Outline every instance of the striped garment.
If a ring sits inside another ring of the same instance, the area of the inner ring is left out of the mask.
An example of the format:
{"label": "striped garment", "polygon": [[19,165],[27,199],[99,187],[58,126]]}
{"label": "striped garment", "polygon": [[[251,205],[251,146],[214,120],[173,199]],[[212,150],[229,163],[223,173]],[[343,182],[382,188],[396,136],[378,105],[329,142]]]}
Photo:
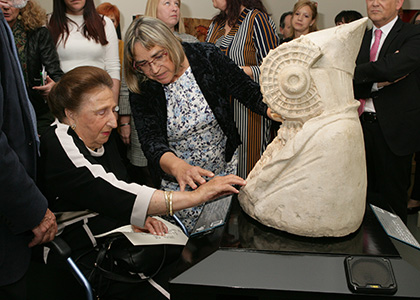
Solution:
{"label": "striped garment", "polygon": [[[276,32],[276,26],[270,17],[266,14],[258,10],[253,10],[245,8],[242,12],[237,23],[225,37],[224,22],[218,23],[212,22],[209,28],[206,41],[214,44],[218,47],[239,66],[250,66],[252,71],[254,80],[259,83],[260,70],[259,66],[264,58],[270,50],[276,48],[280,42]],[[236,100],[233,100],[234,110],[234,118],[242,140],[242,144],[239,148],[239,156],[238,175],[245,178],[255,165],[270,140],[270,129],[271,121],[264,118],[252,112]]]}

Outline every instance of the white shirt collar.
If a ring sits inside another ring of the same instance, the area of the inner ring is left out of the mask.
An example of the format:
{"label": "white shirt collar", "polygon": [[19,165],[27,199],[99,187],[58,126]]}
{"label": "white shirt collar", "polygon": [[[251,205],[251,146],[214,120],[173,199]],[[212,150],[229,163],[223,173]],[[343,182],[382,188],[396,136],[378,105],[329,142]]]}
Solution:
{"label": "white shirt collar", "polygon": [[[389,22],[385,25],[379,28],[377,28],[374,24],[373,27],[373,33],[374,33],[376,29],[380,29],[382,32],[382,36],[385,38],[389,33],[395,24],[398,18],[398,16],[396,16],[393,20]],[[373,35],[374,37],[374,34]]]}
{"label": "white shirt collar", "polygon": [[91,156],[96,157],[100,157],[104,155],[105,150],[103,146],[100,146],[102,147],[96,149],[96,151],[91,150],[90,148],[86,147],[89,151],[91,155]]}

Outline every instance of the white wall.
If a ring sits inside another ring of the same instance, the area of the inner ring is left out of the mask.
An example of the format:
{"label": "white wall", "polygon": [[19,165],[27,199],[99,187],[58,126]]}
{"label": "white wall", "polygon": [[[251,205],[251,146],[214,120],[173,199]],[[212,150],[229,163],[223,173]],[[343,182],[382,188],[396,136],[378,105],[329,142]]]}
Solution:
{"label": "white wall", "polygon": [[[344,9],[351,9],[359,11],[362,15],[366,16],[365,0],[317,0],[319,16],[318,27],[321,29],[334,26],[334,18],[337,13]],[[147,0],[94,0],[96,5],[105,2],[109,2],[118,6],[121,12],[121,27],[123,35],[131,22],[133,15],[144,13]],[[186,17],[190,17],[211,19],[214,15],[218,13],[218,10],[214,9],[212,4],[212,0],[182,0],[182,15]],[[284,12],[292,9],[296,0],[263,0],[266,7],[278,27],[280,15]],[[420,0],[405,0],[403,9],[420,9]],[[37,0],[48,12],[52,12],[52,0]]]}

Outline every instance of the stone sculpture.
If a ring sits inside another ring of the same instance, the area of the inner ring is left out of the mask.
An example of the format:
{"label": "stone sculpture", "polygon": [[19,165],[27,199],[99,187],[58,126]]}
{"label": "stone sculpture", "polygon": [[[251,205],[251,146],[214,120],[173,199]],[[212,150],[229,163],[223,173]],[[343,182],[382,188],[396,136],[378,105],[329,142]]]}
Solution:
{"label": "stone sculpture", "polygon": [[357,230],[360,226],[364,216],[367,180],[363,137],[357,111],[359,102],[354,99],[352,81],[355,63],[367,22],[366,18],[348,24],[308,34],[272,50],[263,61],[260,80],[265,103],[283,120],[277,136],[269,146],[247,178],[247,185],[240,190],[239,201],[244,211],[249,215],[263,224],[294,234],[313,237],[338,237],[347,235]]}

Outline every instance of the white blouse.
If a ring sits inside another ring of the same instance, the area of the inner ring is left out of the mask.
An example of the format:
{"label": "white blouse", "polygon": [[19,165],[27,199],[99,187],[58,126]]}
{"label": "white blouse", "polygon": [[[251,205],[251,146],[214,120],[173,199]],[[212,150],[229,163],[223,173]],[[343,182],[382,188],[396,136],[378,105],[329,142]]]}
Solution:
{"label": "white blouse", "polygon": [[76,23],[70,22],[68,23],[70,33],[65,45],[63,40],[60,40],[57,45],[57,50],[60,60],[61,68],[65,73],[79,66],[94,66],[106,70],[110,76],[114,79],[120,80],[120,64],[118,46],[118,39],[115,28],[112,22],[108,17],[104,17],[106,38],[109,43],[104,46],[92,39],[88,40],[83,34],[84,19],[82,15],[74,15],[66,14],[67,17]]}

